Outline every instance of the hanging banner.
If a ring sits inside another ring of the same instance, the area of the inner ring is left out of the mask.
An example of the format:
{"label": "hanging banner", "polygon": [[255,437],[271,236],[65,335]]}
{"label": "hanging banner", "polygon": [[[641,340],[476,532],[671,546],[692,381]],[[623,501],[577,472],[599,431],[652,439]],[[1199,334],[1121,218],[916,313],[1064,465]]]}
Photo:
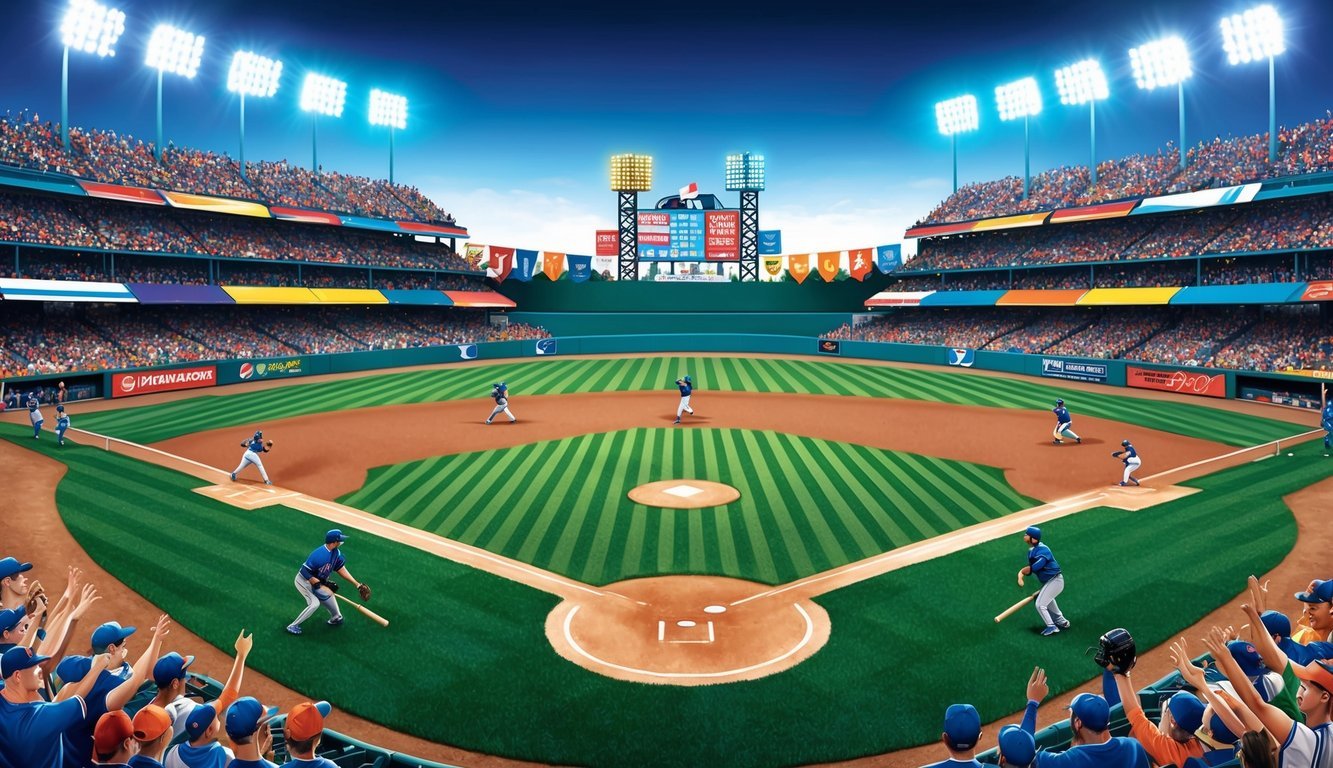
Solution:
{"label": "hanging banner", "polygon": [[617,230],[596,230],[595,235],[595,254],[598,256],[614,256],[618,255],[619,234]]}
{"label": "hanging banner", "polygon": [[487,272],[487,277],[492,277],[501,283],[508,277],[513,265],[514,249],[509,247],[491,246],[489,250],[489,256]]}
{"label": "hanging banner", "polygon": [[595,273],[603,279],[608,280],[615,279],[617,257],[616,253],[611,255],[602,255],[594,256],[592,260],[592,268]]}
{"label": "hanging banner", "polygon": [[566,256],[568,261],[571,280],[579,283],[587,281],[591,274],[591,257],[584,255],[571,255]]}
{"label": "hanging banner", "polygon": [[827,282],[833,282],[839,270],[839,263],[841,259],[841,252],[820,252],[818,255],[818,271],[822,278]]}
{"label": "hanging banner", "polygon": [[467,244],[465,247],[465,258],[468,263],[474,265],[479,269],[485,268],[486,264],[486,250],[487,246],[483,245]]}
{"label": "hanging banner", "polygon": [[564,270],[565,255],[563,253],[549,252],[543,252],[543,272],[549,280],[554,281],[559,279]]}
{"label": "hanging banner", "polygon": [[767,275],[774,278],[778,277],[782,271],[782,256],[775,256],[773,257],[764,257],[762,260],[763,267]]}
{"label": "hanging banner", "polygon": [[887,274],[898,268],[902,264],[901,255],[901,244],[895,244],[891,245],[881,245],[876,248],[876,265],[881,274]]}
{"label": "hanging banner", "polygon": [[739,211],[707,211],[705,215],[705,259],[709,261],[739,261]]}
{"label": "hanging banner", "polygon": [[513,278],[517,280],[525,282],[530,281],[535,271],[538,260],[538,252],[534,250],[517,249],[515,254]]}
{"label": "hanging banner", "polygon": [[810,254],[787,255],[789,273],[798,284],[802,284],[810,272]]}
{"label": "hanging banner", "polygon": [[760,230],[758,233],[758,253],[761,255],[777,255],[781,253],[782,247],[781,230]]}
{"label": "hanging banner", "polygon": [[866,248],[864,249],[857,249],[848,251],[848,262],[849,266],[848,271],[851,277],[858,281],[863,281],[873,268],[872,264],[873,254],[873,249]]}

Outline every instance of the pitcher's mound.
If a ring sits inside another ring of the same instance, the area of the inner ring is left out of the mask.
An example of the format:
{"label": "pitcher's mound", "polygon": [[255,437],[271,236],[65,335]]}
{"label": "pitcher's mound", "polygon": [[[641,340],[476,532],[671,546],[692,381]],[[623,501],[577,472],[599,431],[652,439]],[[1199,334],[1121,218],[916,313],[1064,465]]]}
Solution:
{"label": "pitcher's mound", "polygon": [[628,492],[628,496],[632,501],[649,506],[678,509],[691,509],[717,506],[730,503],[740,498],[740,493],[736,488],[720,483],[702,480],[688,479],[658,481],[638,486]]}

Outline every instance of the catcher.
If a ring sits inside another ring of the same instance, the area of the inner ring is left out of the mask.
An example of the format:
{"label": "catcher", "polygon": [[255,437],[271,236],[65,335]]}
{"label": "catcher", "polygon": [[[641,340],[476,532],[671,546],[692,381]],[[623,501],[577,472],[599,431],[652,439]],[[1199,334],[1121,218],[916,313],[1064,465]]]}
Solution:
{"label": "catcher", "polygon": [[262,431],[257,430],[249,440],[241,443],[241,447],[246,448],[241,461],[237,468],[230,475],[230,480],[235,481],[238,474],[249,464],[256,465],[266,485],[272,485],[259,454],[269,452],[274,444],[272,440],[264,440]]}
{"label": "catcher", "polygon": [[329,578],[335,572],[355,585],[363,602],[368,602],[371,595],[371,587],[355,579],[346,568],[345,560],[340,550],[341,544],[348,538],[338,529],[332,529],[326,533],[324,545],[315,549],[303,564],[295,578],[295,586],[307,603],[306,607],[286,629],[290,634],[299,635],[303,632],[301,625],[322,605],[331,615],[326,624],[336,627],[342,625],[344,618],[339,609],[335,595],[340,586]]}

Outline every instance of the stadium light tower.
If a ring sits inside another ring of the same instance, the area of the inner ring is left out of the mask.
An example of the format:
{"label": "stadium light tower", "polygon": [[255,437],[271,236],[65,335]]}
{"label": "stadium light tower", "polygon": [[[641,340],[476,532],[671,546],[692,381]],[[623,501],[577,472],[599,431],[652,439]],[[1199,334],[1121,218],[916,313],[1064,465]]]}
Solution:
{"label": "stadium light tower", "polygon": [[1076,106],[1086,103],[1089,105],[1090,120],[1090,184],[1095,185],[1097,181],[1097,170],[1095,144],[1095,102],[1109,98],[1108,81],[1098,61],[1090,58],[1056,70],[1056,82],[1061,104]]}
{"label": "stadium light tower", "polygon": [[759,210],[758,201],[759,193],[766,188],[765,156],[748,152],[727,155],[725,169],[725,189],[740,192],[740,280],[758,280],[758,228]]}
{"label": "stadium light tower", "polygon": [[206,38],[165,24],[155,27],[149,42],[146,58],[146,65],[157,70],[156,118],[157,138],[154,153],[157,160],[161,162],[163,142],[163,72],[169,72],[191,79],[198,73]]}
{"label": "stadium light tower", "polygon": [[389,130],[389,183],[394,184],[394,149],[393,138],[395,129],[405,129],[407,116],[407,97],[392,94],[376,89],[371,89],[370,97],[369,121],[372,126],[387,126]]}
{"label": "stadium light tower", "polygon": [[611,189],[618,193],[618,226],[619,246],[618,271],[620,280],[636,280],[638,276],[637,233],[637,193],[652,190],[653,159],[650,155],[622,154],[611,156]]}
{"label": "stadium light tower", "polygon": [[1230,65],[1237,65],[1267,58],[1269,67],[1269,163],[1275,162],[1277,157],[1277,143],[1275,109],[1275,57],[1285,51],[1284,29],[1282,19],[1271,5],[1264,4],[1224,18],[1220,22],[1224,40],[1224,46]]}
{"label": "stadium light tower", "polygon": [[93,0],[71,0],[62,21],[61,30],[63,46],[61,113],[61,138],[66,151],[70,148],[69,133],[68,100],[69,55],[71,49],[106,57],[114,56],[116,43],[125,31],[125,15],[123,11],[103,5]]}
{"label": "stadium light tower", "polygon": [[958,187],[957,158],[957,134],[965,132],[976,131],[979,125],[979,116],[976,98],[970,94],[936,103],[935,108],[938,128],[940,133],[951,138],[953,161],[953,191],[956,192]]}
{"label": "stadium light tower", "polygon": [[242,177],[247,177],[244,153],[245,125],[245,101],[247,96],[270,98],[275,94],[279,87],[283,65],[281,61],[268,58],[249,51],[238,51],[233,55],[228,74],[227,89],[240,96],[240,145],[239,164]]}
{"label": "stadium light tower", "polygon": [[1185,137],[1185,113],[1183,91],[1184,82],[1192,76],[1192,68],[1188,48],[1181,38],[1173,36],[1144,44],[1129,51],[1134,77],[1139,88],[1148,90],[1175,85],[1178,90],[1178,106],[1180,143],[1179,147],[1180,167],[1183,172],[1187,164]]}
{"label": "stadium light tower", "polygon": [[1030,118],[1040,113],[1042,108],[1041,94],[1035,78],[1027,77],[995,88],[997,108],[1001,120],[1006,122],[1021,117],[1024,121],[1024,171],[1022,199],[1026,200],[1029,194],[1030,180],[1030,133],[1029,128]]}
{"label": "stadium light tower", "polygon": [[308,73],[305,78],[300,97],[300,109],[312,113],[312,172],[319,174],[319,167],[317,161],[317,122],[319,114],[335,117],[341,117],[345,105],[347,84],[343,81],[313,73]]}

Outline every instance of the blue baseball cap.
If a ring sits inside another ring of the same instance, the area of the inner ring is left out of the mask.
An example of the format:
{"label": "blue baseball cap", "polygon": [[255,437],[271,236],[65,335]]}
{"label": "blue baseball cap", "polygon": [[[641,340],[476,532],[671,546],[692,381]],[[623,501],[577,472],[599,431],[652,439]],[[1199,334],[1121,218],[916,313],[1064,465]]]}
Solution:
{"label": "blue baseball cap", "polygon": [[1253,644],[1242,640],[1234,640],[1227,643],[1227,647],[1232,656],[1247,676],[1255,677],[1264,673],[1266,668],[1261,658]]}
{"label": "blue baseball cap", "polygon": [[1042,532],[1040,528],[1036,526],[1030,526],[1024,531],[1025,535],[1030,537],[1039,541],[1042,536]]}
{"label": "blue baseball cap", "polygon": [[38,655],[29,648],[22,646],[16,646],[4,652],[3,656],[0,656],[0,680],[6,680],[15,673],[38,665],[48,660],[49,656]]}
{"label": "blue baseball cap", "polygon": [[256,698],[248,696],[237,699],[227,710],[225,721],[225,729],[229,737],[233,739],[238,739],[251,736],[259,729],[260,725],[275,716],[279,711],[277,707],[265,708]]}
{"label": "blue baseball cap", "polygon": [[1278,636],[1285,639],[1291,636],[1291,626],[1289,618],[1284,614],[1278,611],[1272,610],[1268,610],[1263,613],[1260,618],[1268,634]]}
{"label": "blue baseball cap", "polygon": [[135,627],[123,627],[115,621],[102,624],[92,634],[91,643],[94,651],[102,653],[108,645],[117,645],[123,642],[137,631]]}
{"label": "blue baseball cap", "polygon": [[203,736],[214,721],[217,715],[215,706],[211,704],[195,705],[186,719],[185,729],[191,741]]}
{"label": "blue baseball cap", "polygon": [[1206,706],[1194,693],[1179,691],[1168,701],[1168,707],[1173,719],[1178,726],[1190,733],[1197,731],[1202,725]]}
{"label": "blue baseball cap", "polygon": [[957,750],[964,750],[973,748],[979,739],[981,723],[977,710],[971,704],[955,704],[949,706],[946,710],[943,727],[943,731],[952,747]]}
{"label": "blue baseball cap", "polygon": [[1213,714],[1209,721],[1209,734],[1205,735],[1201,729],[1195,733],[1206,744],[1216,749],[1231,749],[1239,739],[1236,735],[1229,730],[1219,715]]}
{"label": "blue baseball cap", "polygon": [[91,657],[74,655],[65,657],[57,665],[54,671],[55,676],[64,684],[76,683],[81,681],[91,672],[92,661]]}
{"label": "blue baseball cap", "polygon": [[1024,730],[1019,726],[1010,724],[1001,728],[998,737],[999,750],[1006,765],[1022,767],[1031,765],[1036,756],[1036,744],[1033,735]]}
{"label": "blue baseball cap", "polygon": [[326,532],[325,543],[341,542],[346,541],[348,537],[342,533],[340,529],[332,529]]}
{"label": "blue baseball cap", "polygon": [[[1312,591],[1296,593],[1295,598],[1300,601],[1308,603],[1329,603],[1333,602],[1333,580],[1315,580]],[[3,578],[3,569],[0,567],[0,578]]]}
{"label": "blue baseball cap", "polygon": [[1061,406],[1065,404],[1063,399],[1058,399],[1054,402],[1057,406]]}
{"label": "blue baseball cap", "polygon": [[5,632],[13,630],[19,625],[26,614],[26,607],[22,605],[15,609],[7,609],[0,612],[0,632]]}
{"label": "blue baseball cap", "polygon": [[23,563],[12,557],[7,557],[0,560],[0,580],[11,577],[23,572],[29,571],[33,567],[31,563]]}
{"label": "blue baseball cap", "polygon": [[184,657],[176,652],[170,652],[159,659],[155,664],[153,670],[153,681],[160,688],[165,688],[173,682],[186,676],[186,671],[195,661],[195,656]]}
{"label": "blue baseball cap", "polygon": [[1110,717],[1110,708],[1105,698],[1099,695],[1088,693],[1083,693],[1074,698],[1069,707],[1073,716],[1080,720],[1086,728],[1098,732],[1105,731],[1108,726]]}

